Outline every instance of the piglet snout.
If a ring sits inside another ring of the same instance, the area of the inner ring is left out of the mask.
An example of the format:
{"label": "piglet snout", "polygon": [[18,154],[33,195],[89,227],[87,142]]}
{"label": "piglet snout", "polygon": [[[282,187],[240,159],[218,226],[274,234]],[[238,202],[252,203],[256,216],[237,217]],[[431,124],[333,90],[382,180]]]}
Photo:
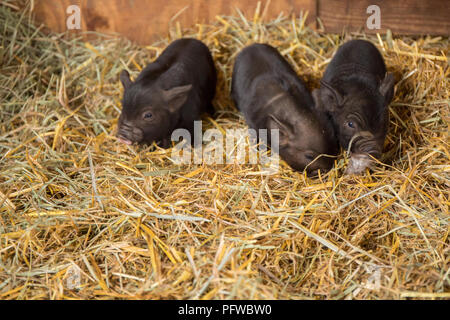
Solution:
{"label": "piglet snout", "polygon": [[365,169],[369,167],[373,164],[374,159],[380,159],[382,152],[382,143],[380,143],[380,139],[378,139],[371,133],[367,131],[362,131],[357,134],[351,139],[351,155],[349,164],[345,174],[361,174]]}
{"label": "piglet snout", "polygon": [[382,153],[382,146],[378,138],[377,140],[374,135],[367,131],[363,131],[355,135],[352,139],[352,146],[351,148],[352,154],[366,154],[370,155],[375,158],[380,158]]}
{"label": "piglet snout", "polygon": [[119,126],[117,134],[118,140],[125,144],[130,145],[134,142],[139,142],[143,140],[143,133],[141,129],[132,126],[132,124],[124,122],[119,122]]}
{"label": "piglet snout", "polygon": [[355,174],[357,175],[363,173],[365,169],[369,167],[372,163],[372,159],[369,155],[365,154],[352,154],[346,171],[345,174],[350,175]]}
{"label": "piglet snout", "polygon": [[123,143],[127,145],[131,145],[132,143],[131,141],[121,137],[122,136],[118,136],[118,140]]}

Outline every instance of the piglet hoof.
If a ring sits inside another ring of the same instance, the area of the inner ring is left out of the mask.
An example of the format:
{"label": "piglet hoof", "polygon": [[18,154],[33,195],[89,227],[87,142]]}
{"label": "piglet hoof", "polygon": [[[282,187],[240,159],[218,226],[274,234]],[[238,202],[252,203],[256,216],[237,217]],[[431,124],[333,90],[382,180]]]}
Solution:
{"label": "piglet hoof", "polygon": [[372,163],[372,159],[368,156],[363,154],[353,154],[350,159],[349,164],[345,173],[347,175],[358,175],[362,174],[365,170],[366,168],[370,167]]}

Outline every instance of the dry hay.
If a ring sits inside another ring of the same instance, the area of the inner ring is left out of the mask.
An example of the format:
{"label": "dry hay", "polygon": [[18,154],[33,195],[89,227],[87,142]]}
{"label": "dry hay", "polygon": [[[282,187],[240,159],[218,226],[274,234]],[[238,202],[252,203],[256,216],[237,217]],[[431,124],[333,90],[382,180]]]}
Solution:
{"label": "dry hay", "polygon": [[[266,22],[258,12],[248,20],[237,11],[234,17],[220,17],[212,24],[183,29],[177,24],[166,38],[146,48],[106,36],[88,42],[59,35],[46,35],[30,21],[30,14],[4,2],[0,7],[0,57],[1,63],[0,86],[0,299],[105,299],[118,298],[157,299],[293,299],[312,298],[347,299],[449,298],[449,267],[449,94],[448,37],[383,37],[360,34],[332,35],[306,28],[303,18],[283,18]],[[218,93],[215,102],[218,112],[216,120],[204,119],[203,128],[245,128],[245,122],[229,99],[230,74],[235,54],[251,42],[267,42],[277,47],[311,88],[315,87],[337,47],[349,38],[367,38],[377,45],[397,80],[396,93],[390,108],[390,123],[383,164],[361,176],[343,176],[347,160],[343,151],[331,173],[313,180],[283,164],[277,175],[264,175],[258,165],[203,165],[177,166],[169,159],[170,150],[119,144],[114,135],[120,109],[121,89],[118,73],[127,66],[135,77],[141,68],[154,59],[171,41],[182,36],[190,36],[203,40],[212,51],[219,73]],[[79,270],[80,287],[70,286]]]}

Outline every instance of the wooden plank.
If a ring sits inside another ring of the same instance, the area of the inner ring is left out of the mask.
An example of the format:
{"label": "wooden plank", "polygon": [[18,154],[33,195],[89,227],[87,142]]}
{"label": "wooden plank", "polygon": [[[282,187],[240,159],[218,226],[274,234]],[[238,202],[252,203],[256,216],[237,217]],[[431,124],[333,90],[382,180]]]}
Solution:
{"label": "wooden plank", "polygon": [[[141,44],[147,44],[160,37],[166,36],[170,27],[179,21],[182,27],[190,27],[198,23],[214,22],[216,15],[225,15],[236,14],[235,8],[239,8],[248,18],[252,19],[256,9],[258,1],[252,0],[217,0],[213,1],[199,0],[46,0],[44,1],[35,1],[35,15],[37,20],[42,22],[53,31],[60,32],[66,31],[67,8],[71,5],[78,5],[81,10],[81,31],[117,32]],[[294,13],[298,16],[301,10],[310,11],[309,22],[315,22],[316,0],[272,0],[269,4],[266,19],[274,19],[282,12],[287,15]],[[185,9],[173,22],[172,18],[183,9]],[[267,1],[261,1],[261,14]]]}
{"label": "wooden plank", "polygon": [[[207,23],[215,20],[216,15],[223,15],[236,14],[235,8],[239,8],[249,19],[253,17],[258,1],[252,0],[218,0],[214,1],[200,0],[47,0],[35,2],[35,15],[38,21],[42,22],[52,30],[58,32],[66,32],[67,7],[74,4],[80,6],[82,15],[81,22],[81,31],[95,31],[108,33],[113,32],[121,34],[141,44],[148,44],[156,39],[167,35],[169,27],[178,22],[184,27],[190,27],[198,23]],[[309,22],[314,22],[316,16],[320,18],[325,27],[325,31],[340,33],[344,30],[352,31],[361,30],[370,33],[378,32],[383,33],[388,29],[397,34],[425,34],[450,35],[450,13],[448,1],[434,0],[425,1],[421,0],[389,1],[371,0],[272,0],[268,7],[266,19],[272,19],[276,17],[282,12],[287,15],[294,13],[298,16],[301,10],[309,12]],[[368,6],[375,4],[381,8],[381,30],[369,30],[366,25],[367,18],[371,15],[366,12]],[[261,2],[261,13],[265,7],[266,1]],[[174,21],[172,18],[185,8]]]}
{"label": "wooden plank", "polygon": [[[318,15],[323,23],[326,32],[342,32],[344,28],[350,31],[363,30],[368,33],[378,32],[383,33],[388,29],[397,34],[415,34],[450,35],[450,5],[449,1],[435,0],[416,0],[396,1],[364,0],[318,0]],[[365,12],[370,5],[377,5],[380,7],[381,19],[381,29],[377,30],[369,30],[366,24],[367,18],[371,15]]]}

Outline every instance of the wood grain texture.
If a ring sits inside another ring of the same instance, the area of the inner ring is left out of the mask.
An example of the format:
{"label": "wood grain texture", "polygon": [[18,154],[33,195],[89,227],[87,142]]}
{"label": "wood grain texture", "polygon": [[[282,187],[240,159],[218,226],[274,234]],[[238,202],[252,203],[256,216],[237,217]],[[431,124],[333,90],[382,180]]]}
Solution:
{"label": "wood grain texture", "polygon": [[[61,32],[66,31],[67,7],[74,4],[80,6],[82,15],[82,31],[95,31],[109,33],[114,32],[122,35],[141,44],[148,44],[156,39],[167,35],[169,27],[178,22],[184,27],[190,27],[198,23],[207,23],[215,20],[216,15],[225,15],[236,14],[235,8],[239,8],[250,20],[255,12],[258,1],[254,0],[103,0],[41,0],[35,2],[35,15],[38,21],[42,22],[53,31]],[[309,12],[309,24],[314,26],[315,17],[320,18],[327,32],[335,32],[363,30],[369,33],[378,32],[384,33],[388,28],[397,34],[427,34],[450,35],[450,1],[432,0],[406,0],[402,1],[358,0],[272,0],[268,7],[266,19],[272,19],[276,17],[282,12],[287,15],[294,13],[298,16],[301,10]],[[381,9],[381,30],[367,30],[366,21],[369,16],[366,12],[368,5],[377,4]],[[265,6],[266,2],[261,0],[261,13]],[[176,19],[172,18],[179,13]]]}
{"label": "wood grain texture", "polygon": [[[170,26],[178,22],[184,27],[193,26],[198,23],[214,22],[216,15],[225,15],[236,14],[235,8],[239,8],[245,16],[251,19],[256,11],[258,1],[251,0],[135,0],[47,0],[35,2],[35,15],[38,21],[42,22],[53,31],[60,32],[66,31],[67,7],[71,5],[80,5],[82,17],[81,22],[82,31],[117,32],[141,44],[147,44],[159,37],[167,35]],[[301,10],[312,12],[309,18],[312,23],[316,20],[314,15],[316,6],[315,0],[272,0],[269,4],[266,19],[274,19],[282,12],[286,15],[294,13],[298,16]],[[260,11],[264,10],[266,2],[262,0]],[[182,10],[184,11],[174,20],[171,19]]]}
{"label": "wood grain texture", "polygon": [[[341,32],[345,29],[351,31],[363,30],[368,33],[372,33],[376,32],[383,33],[389,29],[397,34],[423,34],[450,35],[450,1],[446,0],[406,0],[402,1],[358,0],[349,0],[345,1],[333,0],[318,0],[318,15],[322,21],[327,32]],[[377,30],[371,30],[367,29],[366,22],[370,14],[366,13],[367,8],[371,5],[379,5],[381,12],[381,29]]]}

